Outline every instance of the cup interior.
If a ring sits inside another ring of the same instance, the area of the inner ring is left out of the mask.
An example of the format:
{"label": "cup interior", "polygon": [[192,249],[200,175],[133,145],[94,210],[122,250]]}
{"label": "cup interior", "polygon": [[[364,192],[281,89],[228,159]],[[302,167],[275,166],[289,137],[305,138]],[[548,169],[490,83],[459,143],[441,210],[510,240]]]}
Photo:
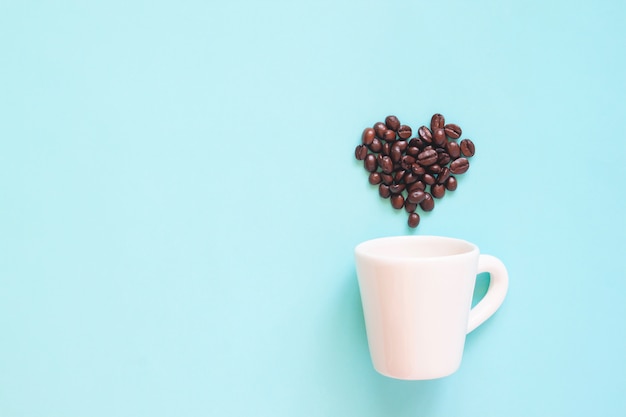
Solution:
{"label": "cup interior", "polygon": [[470,253],[479,249],[476,246],[464,240],[452,238],[435,236],[398,236],[394,237],[379,238],[363,242],[356,247],[355,252],[358,255],[377,258],[394,259],[420,259],[435,258],[460,255]]}

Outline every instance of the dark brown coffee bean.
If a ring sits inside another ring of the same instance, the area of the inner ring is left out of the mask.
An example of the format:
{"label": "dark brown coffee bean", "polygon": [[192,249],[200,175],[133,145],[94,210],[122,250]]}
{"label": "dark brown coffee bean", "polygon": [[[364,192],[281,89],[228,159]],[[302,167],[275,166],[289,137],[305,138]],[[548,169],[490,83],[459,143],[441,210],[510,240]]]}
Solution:
{"label": "dark brown coffee bean", "polygon": [[385,120],[385,124],[387,128],[392,130],[393,132],[397,131],[400,126],[400,122],[398,118],[393,115],[389,115]]}
{"label": "dark brown coffee bean", "polygon": [[371,172],[369,176],[369,183],[373,185],[376,185],[381,183],[382,181],[381,174],[378,172]]}
{"label": "dark brown coffee bean", "polygon": [[398,141],[394,143],[397,144],[400,148],[401,151],[404,152],[407,150],[408,146],[408,142],[405,140],[398,140]]}
{"label": "dark brown coffee bean", "polygon": [[417,163],[414,163],[411,167],[412,172],[416,175],[420,176],[424,174],[425,174],[425,170],[424,167],[423,167]]}
{"label": "dark brown coffee bean", "polygon": [[390,186],[392,183],[393,185],[393,179],[394,181],[393,175],[384,173],[381,173],[381,178],[384,185]]}
{"label": "dark brown coffee bean", "polygon": [[462,132],[461,128],[458,125],[454,124],[448,124],[443,127],[447,136],[453,139],[457,139],[461,136]]}
{"label": "dark brown coffee bean", "polygon": [[383,172],[389,174],[393,171],[393,163],[390,157],[386,156],[382,156],[378,162]]}
{"label": "dark brown coffee bean", "polygon": [[443,128],[433,129],[433,142],[436,146],[441,147],[445,146],[447,140],[445,132]]}
{"label": "dark brown coffee bean", "polygon": [[383,145],[380,139],[378,138],[374,138],[372,142],[369,146],[370,151],[377,153],[378,153],[382,151],[382,145]]}
{"label": "dark brown coffee bean", "polygon": [[367,128],[363,130],[362,139],[362,143],[369,146],[373,141],[375,137],[375,132],[373,128]]}
{"label": "dark brown coffee bean", "polygon": [[365,157],[364,162],[364,166],[367,171],[372,172],[376,171],[378,166],[376,158],[373,154],[369,154]]}
{"label": "dark brown coffee bean", "polygon": [[422,180],[425,184],[430,185],[432,185],[436,183],[436,181],[435,177],[429,174],[424,174],[422,178]]}
{"label": "dark brown coffee bean", "polygon": [[391,194],[388,186],[384,184],[380,184],[379,187],[379,195],[383,198],[389,198]]}
{"label": "dark brown coffee bean", "polygon": [[411,171],[407,171],[404,176],[403,181],[405,184],[409,185],[419,180],[419,177],[412,172]]}
{"label": "dark brown coffee bean", "polygon": [[396,170],[394,174],[394,181],[395,183],[399,183],[403,182],[403,178],[406,172],[405,170],[399,169],[400,170]]}
{"label": "dark brown coffee bean", "polygon": [[411,203],[409,202],[405,199],[404,207],[407,212],[410,213],[414,213],[417,208],[417,204]]}
{"label": "dark brown coffee bean", "polygon": [[424,166],[428,166],[433,164],[437,162],[438,156],[437,152],[433,149],[429,149],[431,150],[425,150],[418,154],[417,158],[417,162],[421,165]]}
{"label": "dark brown coffee bean", "polygon": [[437,177],[437,183],[442,184],[443,184],[447,181],[451,174],[450,170],[448,167],[444,167],[441,171]]}
{"label": "dark brown coffee bean", "polygon": [[410,213],[408,217],[408,223],[409,227],[414,228],[415,228],[419,225],[420,221],[420,217],[418,213],[413,213]]}
{"label": "dark brown coffee bean", "polygon": [[474,156],[475,152],[475,146],[473,142],[469,139],[463,139],[460,143],[460,149],[462,154],[467,157],[471,157]]}
{"label": "dark brown coffee bean", "polygon": [[392,194],[391,197],[391,202],[392,206],[396,209],[401,209],[404,205],[404,197],[400,194]]}
{"label": "dark brown coffee bean", "polygon": [[420,207],[426,212],[431,211],[434,209],[435,204],[431,194],[427,193],[425,193],[425,197],[423,201],[420,203]]}
{"label": "dark brown coffee bean", "polygon": [[456,190],[458,184],[456,179],[454,176],[450,176],[446,182],[445,185],[447,189],[447,190],[452,191]]}
{"label": "dark brown coffee bean", "polygon": [[439,174],[441,171],[441,166],[437,164],[434,164],[426,168],[429,174]]}
{"label": "dark brown coffee bean", "polygon": [[417,190],[424,191],[425,189],[425,185],[422,181],[418,181],[409,185],[408,185],[406,189],[409,193]]}
{"label": "dark brown coffee bean", "polygon": [[446,146],[448,154],[449,154],[452,159],[456,159],[460,157],[461,151],[459,144],[455,142],[448,142]]}
{"label": "dark brown coffee bean", "polygon": [[391,144],[388,142],[384,142],[382,145],[381,155],[388,156],[390,155]]}
{"label": "dark brown coffee bean", "polygon": [[438,113],[437,113],[432,116],[431,121],[431,129],[434,133],[435,129],[444,128],[445,124],[445,120],[444,116]]}
{"label": "dark brown coffee bean", "polygon": [[418,204],[422,202],[425,198],[426,194],[423,190],[416,190],[409,192],[407,196],[407,201],[411,203]]}
{"label": "dark brown coffee bean", "polygon": [[403,192],[405,190],[406,186],[405,184],[393,184],[389,187],[392,194],[399,194]]}
{"label": "dark brown coffee bean", "polygon": [[400,161],[402,157],[402,151],[400,146],[396,143],[391,147],[390,155],[393,162],[396,163]]}
{"label": "dark brown coffee bean", "polygon": [[413,138],[408,142],[408,146],[411,147],[415,147],[419,149],[422,149],[425,145],[422,139],[417,138]]}
{"label": "dark brown coffee bean", "polygon": [[385,132],[388,130],[385,124],[381,122],[377,122],[373,127],[375,131],[376,136],[381,139],[385,138],[384,137]]}
{"label": "dark brown coffee bean", "polygon": [[392,130],[389,129],[385,131],[383,135],[383,139],[389,142],[392,142],[396,140],[396,132]]}
{"label": "dark brown coffee bean", "polygon": [[442,198],[445,194],[445,186],[442,184],[433,184],[431,188],[431,192],[433,197],[436,198]]}
{"label": "dark brown coffee bean", "polygon": [[438,153],[438,157],[437,164],[441,166],[445,166],[446,165],[450,162],[451,158],[449,154],[442,149],[438,149],[437,151]]}
{"label": "dark brown coffee bean", "polygon": [[420,150],[418,147],[409,146],[406,151],[406,154],[411,156],[415,157],[419,154]]}
{"label": "dark brown coffee bean", "polygon": [[401,158],[401,163],[400,161],[401,167],[405,170],[410,170],[412,165],[416,162],[416,160],[413,156],[407,155],[406,155]]}
{"label": "dark brown coffee bean", "polygon": [[424,144],[428,144],[432,143],[432,134],[431,130],[427,127],[425,126],[421,126],[418,130],[418,135]]}
{"label": "dark brown coffee bean", "polygon": [[412,134],[412,130],[409,126],[405,125],[401,125],[398,130],[398,136],[403,139],[409,139]]}
{"label": "dark brown coffee bean", "polygon": [[451,163],[450,167],[450,171],[454,174],[462,174],[466,172],[469,168],[469,162],[466,158],[462,157],[462,158],[457,159]]}
{"label": "dark brown coffee bean", "polygon": [[355,156],[357,160],[364,160],[368,153],[368,148],[364,145],[358,145],[355,150]]}

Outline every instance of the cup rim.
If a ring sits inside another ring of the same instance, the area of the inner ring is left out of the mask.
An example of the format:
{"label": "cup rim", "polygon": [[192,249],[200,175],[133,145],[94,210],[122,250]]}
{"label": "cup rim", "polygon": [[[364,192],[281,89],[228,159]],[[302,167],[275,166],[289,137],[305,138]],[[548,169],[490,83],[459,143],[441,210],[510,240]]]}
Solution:
{"label": "cup rim", "polygon": [[[478,246],[466,240],[447,236],[427,235],[402,235],[400,236],[391,236],[375,238],[364,241],[358,244],[354,250],[356,256],[380,260],[422,262],[432,260],[450,259],[469,255],[475,253],[479,253]],[[461,245],[465,245],[467,249],[460,252],[420,257],[391,255],[376,253],[371,247],[386,241],[419,241],[434,240],[440,242],[444,241]]]}

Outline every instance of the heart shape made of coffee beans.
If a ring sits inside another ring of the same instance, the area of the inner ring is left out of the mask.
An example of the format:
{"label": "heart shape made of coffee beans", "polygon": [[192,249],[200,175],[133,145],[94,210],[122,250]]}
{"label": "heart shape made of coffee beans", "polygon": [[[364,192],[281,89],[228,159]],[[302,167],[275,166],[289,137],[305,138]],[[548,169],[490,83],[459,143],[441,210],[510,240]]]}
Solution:
{"label": "heart shape made of coffee beans", "polygon": [[446,124],[444,116],[438,113],[432,116],[429,127],[421,125],[415,138],[410,126],[401,124],[397,117],[392,115],[385,118],[385,122],[378,122],[372,127],[365,128],[362,134],[361,143],[355,149],[356,159],[363,161],[364,167],[369,173],[369,184],[377,185],[381,198],[389,198],[393,209],[404,209],[409,213],[408,225],[413,228],[417,227],[420,221],[420,216],[416,211],[418,206],[425,212],[432,211],[435,205],[434,198],[442,199],[447,191],[454,191],[457,187],[456,175],[464,174],[469,168],[469,158],[475,154],[475,144],[469,139],[458,140],[462,134],[462,129],[455,123]]}

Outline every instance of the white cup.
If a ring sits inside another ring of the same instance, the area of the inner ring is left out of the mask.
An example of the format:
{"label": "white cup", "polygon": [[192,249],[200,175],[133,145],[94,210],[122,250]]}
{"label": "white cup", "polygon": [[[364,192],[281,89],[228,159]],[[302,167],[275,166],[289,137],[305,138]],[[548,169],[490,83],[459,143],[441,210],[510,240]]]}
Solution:
{"label": "white cup", "polygon": [[[378,372],[388,377],[410,380],[432,379],[447,376],[459,369],[462,357],[466,335],[488,319],[502,304],[508,288],[508,273],[503,263],[493,256],[480,254],[477,246],[464,240],[432,236],[399,236],[370,240],[359,244],[355,249],[356,267],[364,313],[369,348],[374,367]],[[472,309],[471,305],[477,273],[490,272],[490,282],[487,292],[481,301]]]}

